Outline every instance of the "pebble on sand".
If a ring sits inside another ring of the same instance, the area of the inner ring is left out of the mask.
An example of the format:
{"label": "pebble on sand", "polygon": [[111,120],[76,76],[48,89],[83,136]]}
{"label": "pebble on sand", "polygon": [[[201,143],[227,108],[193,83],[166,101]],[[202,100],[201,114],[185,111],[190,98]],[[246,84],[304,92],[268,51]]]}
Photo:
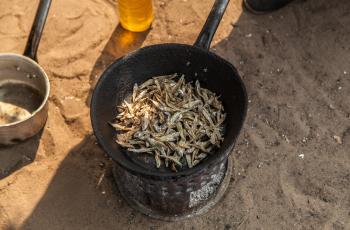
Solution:
{"label": "pebble on sand", "polygon": [[342,138],[340,136],[334,135],[333,137],[337,144],[342,144]]}

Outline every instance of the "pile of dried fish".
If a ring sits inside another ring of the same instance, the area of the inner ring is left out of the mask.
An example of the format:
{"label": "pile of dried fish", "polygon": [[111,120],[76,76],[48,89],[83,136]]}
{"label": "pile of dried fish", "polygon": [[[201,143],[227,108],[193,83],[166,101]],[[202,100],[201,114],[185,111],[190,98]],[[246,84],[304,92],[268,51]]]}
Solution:
{"label": "pile of dried fish", "polygon": [[201,87],[198,81],[195,82],[195,88],[190,82],[186,83],[183,75],[179,78],[176,74],[156,77],[148,80],[139,86],[135,83],[130,102],[124,101],[121,106],[118,106],[118,114],[115,122],[110,124],[119,132],[117,136],[117,143],[125,148],[129,151],[139,153],[147,153],[155,156],[156,167],[158,168],[164,163],[166,167],[170,166],[173,171],[177,171],[176,167],[181,167],[186,161],[189,168],[195,166],[216,148],[218,148],[223,140],[223,135],[224,129],[223,124],[226,115],[222,104],[214,93]]}

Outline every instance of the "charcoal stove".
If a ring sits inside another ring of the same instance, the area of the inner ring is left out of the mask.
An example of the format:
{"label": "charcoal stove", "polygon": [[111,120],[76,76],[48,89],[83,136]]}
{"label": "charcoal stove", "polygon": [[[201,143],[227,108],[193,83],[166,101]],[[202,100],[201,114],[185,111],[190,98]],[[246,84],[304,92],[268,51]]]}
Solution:
{"label": "charcoal stove", "polygon": [[117,163],[114,163],[113,172],[114,179],[121,194],[131,207],[144,214],[153,218],[168,221],[174,221],[193,217],[205,213],[217,203],[223,196],[229,184],[232,170],[232,160],[230,156],[224,161],[215,165],[211,165],[191,175],[180,177],[172,177],[154,176],[149,176],[140,174],[136,174],[126,169]]}

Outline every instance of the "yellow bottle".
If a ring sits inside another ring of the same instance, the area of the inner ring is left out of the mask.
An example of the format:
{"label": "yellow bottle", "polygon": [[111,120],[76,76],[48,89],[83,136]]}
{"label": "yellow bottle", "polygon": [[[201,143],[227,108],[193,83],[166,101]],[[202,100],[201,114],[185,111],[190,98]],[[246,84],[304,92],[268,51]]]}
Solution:
{"label": "yellow bottle", "polygon": [[152,0],[118,0],[119,12],[120,22],[123,28],[127,29],[127,30],[135,32],[139,32],[147,30],[150,26],[153,20],[153,13]]}

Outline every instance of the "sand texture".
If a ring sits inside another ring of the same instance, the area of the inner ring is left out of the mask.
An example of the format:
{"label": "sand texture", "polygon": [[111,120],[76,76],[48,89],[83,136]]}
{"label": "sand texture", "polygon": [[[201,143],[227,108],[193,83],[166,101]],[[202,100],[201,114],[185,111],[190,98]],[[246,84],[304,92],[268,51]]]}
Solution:
{"label": "sand texture", "polygon": [[[298,0],[278,11],[265,15],[252,15],[242,9],[241,0],[232,0],[214,39],[211,50],[234,64],[245,82],[249,97],[249,109],[247,119],[234,151],[233,173],[228,191],[220,203],[203,216],[175,223],[168,223],[150,219],[131,209],[121,197],[113,181],[110,161],[97,144],[91,129],[88,106],[92,89],[101,73],[112,61],[128,52],[147,45],[169,42],[192,44],[201,28],[213,2],[212,0],[154,0],[155,18],[152,30],[134,35],[119,28],[115,0],[54,0],[49,15],[38,53],[38,60],[49,76],[52,90],[49,100],[49,117],[44,131],[39,135],[13,147],[0,147],[0,229],[8,230],[13,229],[49,230],[62,229],[154,229],[248,229],[281,229],[350,230],[350,0]],[[0,52],[22,53],[39,0],[1,0],[0,5]]]}

